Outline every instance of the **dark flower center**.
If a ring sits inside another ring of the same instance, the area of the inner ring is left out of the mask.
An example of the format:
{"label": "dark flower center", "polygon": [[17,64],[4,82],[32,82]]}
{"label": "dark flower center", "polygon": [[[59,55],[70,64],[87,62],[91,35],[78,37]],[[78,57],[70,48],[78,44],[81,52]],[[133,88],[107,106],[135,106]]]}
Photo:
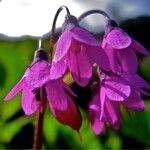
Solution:
{"label": "dark flower center", "polygon": [[48,57],[46,52],[41,48],[37,50],[36,50],[34,54],[34,58],[33,62],[35,62],[43,60],[48,62]]}
{"label": "dark flower center", "polygon": [[[41,87],[43,88],[34,88],[32,91],[35,96],[36,101],[41,101],[42,97],[44,96],[45,98],[47,95],[45,88],[46,87]],[[41,92],[43,95],[43,96],[41,96]],[[42,89],[42,93],[41,91]]]}
{"label": "dark flower center", "polygon": [[40,95],[40,88],[34,88],[32,91],[35,96],[36,101],[40,101],[41,100]]}
{"label": "dark flower center", "polygon": [[66,30],[67,29],[71,29],[75,27],[75,26],[79,26],[79,25],[78,21],[76,17],[72,15],[67,15],[64,22],[62,27],[62,31]]}
{"label": "dark flower center", "polygon": [[113,20],[108,20],[105,27],[105,32],[106,34],[110,32],[114,27],[118,27],[118,24]]}

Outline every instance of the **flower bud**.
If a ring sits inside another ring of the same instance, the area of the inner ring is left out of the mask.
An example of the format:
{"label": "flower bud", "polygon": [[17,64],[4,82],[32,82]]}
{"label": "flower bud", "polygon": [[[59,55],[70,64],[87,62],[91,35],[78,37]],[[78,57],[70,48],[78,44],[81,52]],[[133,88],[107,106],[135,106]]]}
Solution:
{"label": "flower bud", "polygon": [[46,52],[41,48],[37,50],[36,50],[34,54],[34,57],[33,62],[35,62],[39,61],[44,60],[48,62],[48,57]]}
{"label": "flower bud", "polygon": [[118,24],[113,20],[107,20],[105,28],[105,34],[109,33],[114,27],[118,27]]}
{"label": "flower bud", "polygon": [[71,15],[67,15],[65,18],[65,20],[62,27],[62,31],[66,30],[67,29],[72,29],[74,27],[79,25],[78,22],[77,18],[75,16]]}

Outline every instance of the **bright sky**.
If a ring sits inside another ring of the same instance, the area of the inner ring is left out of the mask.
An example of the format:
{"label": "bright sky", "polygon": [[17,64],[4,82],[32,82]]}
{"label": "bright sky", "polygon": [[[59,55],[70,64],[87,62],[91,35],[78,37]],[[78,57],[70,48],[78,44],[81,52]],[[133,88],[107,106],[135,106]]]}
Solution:
{"label": "bright sky", "polygon": [[[140,2],[141,4],[136,3],[135,4],[135,0],[131,1],[127,0],[126,1],[114,0],[86,0],[86,4],[84,0],[1,0],[0,5],[0,33],[10,36],[32,35],[33,36],[41,36],[46,33],[50,31],[54,16],[59,6],[64,5],[68,6],[72,14],[78,17],[78,16],[86,10],[97,8],[101,9],[106,10],[110,13],[111,9],[115,7],[119,10],[120,8],[120,15],[125,16],[123,17],[131,16],[137,14],[141,14],[145,12],[150,15],[149,7],[148,6],[145,10],[145,5],[141,5],[144,3],[142,0],[137,0],[136,2]],[[62,25],[64,17],[66,12],[64,11],[63,11],[58,19],[57,23],[57,27],[60,27]],[[94,26],[94,29],[96,24],[95,21],[97,22],[97,18],[90,16],[88,20],[87,19],[89,26]],[[126,2],[126,5],[123,5],[123,2]],[[147,1],[149,0],[145,0],[145,2]]]}
{"label": "bright sky", "polygon": [[[0,2],[0,21],[1,19],[0,28],[0,33],[3,33],[9,36],[19,36],[27,34],[30,35],[36,36],[40,36],[50,31],[54,15],[57,11],[58,7],[64,4],[71,8],[73,3],[76,8],[76,4],[72,2],[72,3],[67,2],[67,0],[62,0],[64,1],[58,0],[53,0],[55,1],[49,0],[2,0],[2,2]],[[65,14],[65,11],[61,13],[61,17],[58,18],[57,26],[59,26],[62,24],[63,20],[62,20]],[[78,13],[75,14],[81,13],[81,11],[79,7],[78,9]],[[72,10],[70,12],[74,13]]]}

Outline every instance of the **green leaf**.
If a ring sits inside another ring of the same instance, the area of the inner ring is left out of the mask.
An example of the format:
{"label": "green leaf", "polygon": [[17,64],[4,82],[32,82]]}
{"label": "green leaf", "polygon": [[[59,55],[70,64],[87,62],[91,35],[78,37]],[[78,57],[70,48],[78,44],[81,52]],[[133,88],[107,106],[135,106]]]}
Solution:
{"label": "green leaf", "polygon": [[146,145],[149,145],[150,138],[149,134],[150,136],[150,118],[149,120],[150,114],[150,109],[148,109],[150,106],[150,102],[148,101],[145,106],[146,106],[146,110],[143,112],[132,112],[132,114],[130,118],[126,118],[123,124],[122,129],[123,134],[125,134],[125,135],[134,137],[136,139]]}

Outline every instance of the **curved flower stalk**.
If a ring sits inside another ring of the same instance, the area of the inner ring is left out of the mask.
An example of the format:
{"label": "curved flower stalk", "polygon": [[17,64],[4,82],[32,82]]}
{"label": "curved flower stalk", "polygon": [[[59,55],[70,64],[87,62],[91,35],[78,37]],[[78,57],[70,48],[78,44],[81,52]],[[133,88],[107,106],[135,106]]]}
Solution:
{"label": "curved flower stalk", "polygon": [[103,74],[102,76],[101,74],[101,85],[97,84],[95,89],[93,89],[93,94],[92,99],[89,105],[89,118],[91,122],[93,130],[95,134],[99,134],[103,132],[104,127],[106,123],[108,123],[114,128],[118,130],[122,122],[122,116],[120,112],[120,105],[123,105],[128,112],[128,110],[143,111],[144,109],[144,102],[141,98],[140,93],[140,91],[135,88],[131,85],[128,84],[128,81],[118,76],[111,76],[113,75],[108,76]]}
{"label": "curved flower stalk", "polygon": [[50,64],[48,63],[47,56],[46,52],[42,49],[38,49],[35,53],[34,62],[30,65],[21,79],[14,87],[5,98],[5,102],[11,99],[20,91],[22,91],[22,107],[26,115],[30,115],[35,112],[38,111],[44,111],[44,103],[44,99],[47,99],[52,112],[56,119],[61,123],[69,126],[78,131],[80,130],[82,120],[81,115],[77,107],[70,97],[70,94],[74,96],[76,96],[66,84],[60,79],[55,80],[51,80],[50,75]]}
{"label": "curved flower stalk", "polygon": [[150,55],[150,52],[144,48],[145,47],[132,38],[120,28],[118,26],[115,21],[111,20],[107,20],[106,26],[105,29],[105,34],[102,42],[102,46],[105,51],[106,52],[109,59],[111,68],[113,72],[124,72],[135,73],[137,72],[138,64],[138,60],[136,55],[136,51],[137,51],[145,55]]}
{"label": "curved flower stalk", "polygon": [[67,15],[65,21],[63,25],[63,31],[58,40],[56,45],[56,49],[53,60],[52,64],[51,73],[51,78],[56,79],[62,77],[68,68],[70,68],[69,69],[74,80],[81,86],[86,86],[88,83],[92,75],[92,67],[95,63],[105,70],[110,70],[109,63],[107,56],[104,51],[101,47],[100,45],[92,35],[91,33],[79,26],[77,19],[73,16],[71,15]]}

